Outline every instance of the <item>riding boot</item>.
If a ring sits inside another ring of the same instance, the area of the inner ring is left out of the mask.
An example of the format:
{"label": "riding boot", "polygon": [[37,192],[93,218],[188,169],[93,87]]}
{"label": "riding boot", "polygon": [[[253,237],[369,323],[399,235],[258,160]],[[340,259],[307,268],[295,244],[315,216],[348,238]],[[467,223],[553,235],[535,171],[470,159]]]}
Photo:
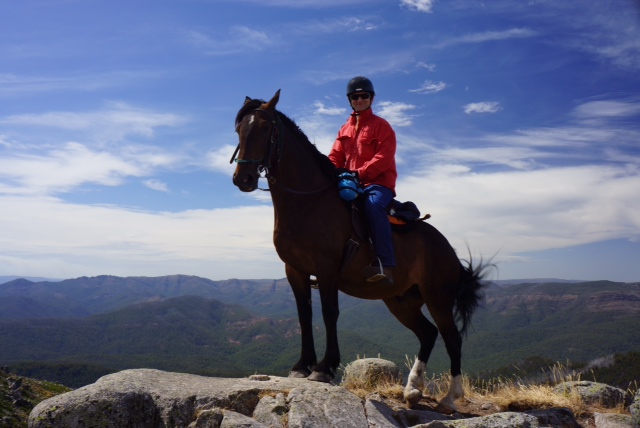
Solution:
{"label": "riding boot", "polygon": [[379,258],[376,258],[371,265],[367,266],[364,271],[365,277],[368,282],[377,282],[382,281],[393,285],[392,267],[383,266]]}

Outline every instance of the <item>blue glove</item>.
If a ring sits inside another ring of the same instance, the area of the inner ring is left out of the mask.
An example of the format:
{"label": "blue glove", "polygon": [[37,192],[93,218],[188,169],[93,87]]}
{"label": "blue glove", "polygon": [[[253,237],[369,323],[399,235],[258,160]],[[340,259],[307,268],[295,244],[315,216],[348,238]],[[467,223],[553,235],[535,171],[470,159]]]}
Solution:
{"label": "blue glove", "polygon": [[357,177],[355,173],[348,172],[344,172],[338,175],[338,186],[339,194],[341,198],[347,201],[352,201],[356,199],[362,192]]}

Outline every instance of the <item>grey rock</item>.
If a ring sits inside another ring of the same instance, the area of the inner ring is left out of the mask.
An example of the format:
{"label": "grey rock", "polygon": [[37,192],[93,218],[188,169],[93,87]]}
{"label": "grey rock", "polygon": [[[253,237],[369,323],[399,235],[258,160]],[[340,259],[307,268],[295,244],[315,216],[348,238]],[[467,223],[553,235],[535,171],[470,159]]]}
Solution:
{"label": "grey rock", "polygon": [[586,381],[573,381],[562,383],[554,387],[554,392],[568,395],[572,393],[577,393],[586,404],[599,404],[607,408],[612,408],[628,401],[628,397],[626,392],[620,389],[602,383]]}
{"label": "grey rock", "polygon": [[394,416],[394,411],[383,402],[381,397],[377,394],[373,394],[366,399],[365,405],[365,409],[368,425],[371,428],[396,428],[403,427],[398,422]]}
{"label": "grey rock", "polygon": [[631,405],[630,404],[629,409],[632,419],[632,423],[633,423],[635,427],[640,427],[640,389],[638,390],[637,390],[633,401]]}
{"label": "grey rock", "polygon": [[348,364],[344,370],[343,383],[351,383],[357,385],[365,385],[368,387],[374,387],[379,385],[401,383],[402,381],[402,374],[394,362],[378,358],[365,358],[356,360]]}
{"label": "grey rock", "polygon": [[440,413],[423,410],[401,409],[395,410],[386,405],[378,394],[373,394],[366,398],[365,411],[369,428],[386,428],[411,427],[437,420],[450,420],[451,418]]}
{"label": "grey rock", "polygon": [[212,409],[208,410],[204,410],[198,413],[196,421],[189,424],[188,428],[219,428],[222,422],[224,416],[221,409]]}
{"label": "grey rock", "polygon": [[282,427],[286,426],[286,422],[289,409],[284,393],[277,393],[275,397],[268,395],[262,397],[253,412],[253,418],[267,426],[272,427]]}
{"label": "grey rock", "polygon": [[516,412],[504,412],[481,417],[444,421],[435,421],[424,424],[417,425],[413,428],[537,428],[542,427],[535,416]]}
{"label": "grey rock", "polygon": [[249,417],[235,412],[229,411],[223,411],[223,418],[219,428],[268,428],[270,427],[257,421]]}
{"label": "grey rock", "polygon": [[596,428],[630,428],[634,427],[631,415],[618,414],[598,413],[594,413],[594,419]]}
{"label": "grey rock", "polygon": [[338,428],[349,427],[368,428],[367,422],[362,401],[356,396],[350,393],[345,389],[324,384],[318,388],[298,388],[291,390],[288,397],[289,407],[288,428],[314,427],[334,427]]}
{"label": "grey rock", "polygon": [[552,408],[550,409],[541,409],[525,411],[524,413],[531,415],[537,418],[540,425],[545,427],[568,428],[580,428],[580,427],[572,411],[566,408]]}

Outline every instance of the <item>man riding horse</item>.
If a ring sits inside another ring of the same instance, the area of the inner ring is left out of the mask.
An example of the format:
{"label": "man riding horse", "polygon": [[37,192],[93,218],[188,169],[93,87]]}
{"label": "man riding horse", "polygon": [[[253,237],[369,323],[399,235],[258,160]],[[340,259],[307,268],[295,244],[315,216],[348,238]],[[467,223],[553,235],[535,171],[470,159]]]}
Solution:
{"label": "man riding horse", "polygon": [[353,112],[347,121],[341,128],[328,157],[338,169],[345,169],[352,173],[363,186],[363,193],[365,213],[374,247],[376,258],[365,270],[365,276],[369,282],[384,281],[393,284],[392,268],[396,266],[395,254],[392,239],[392,231],[387,215],[387,208],[394,197],[397,174],[395,159],[396,143],[395,132],[386,120],[374,114],[371,107],[375,97],[375,91],[372,83],[367,77],[357,76],[348,82],[346,94]]}

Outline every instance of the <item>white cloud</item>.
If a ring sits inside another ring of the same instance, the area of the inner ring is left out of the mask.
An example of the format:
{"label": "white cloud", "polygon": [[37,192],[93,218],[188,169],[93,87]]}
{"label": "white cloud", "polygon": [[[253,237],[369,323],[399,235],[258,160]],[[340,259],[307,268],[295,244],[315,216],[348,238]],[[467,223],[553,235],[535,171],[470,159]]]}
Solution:
{"label": "white cloud", "polygon": [[431,94],[435,93],[440,92],[447,88],[449,85],[441,81],[437,83],[427,80],[420,87],[416,89],[409,90],[409,92],[427,94]]}
{"label": "white cloud", "polygon": [[335,107],[327,107],[321,102],[317,101],[314,103],[314,107],[316,107],[316,113],[324,115],[336,116],[337,115],[345,115],[347,111],[347,109],[333,106]]}
{"label": "white cloud", "polygon": [[231,158],[237,146],[225,145],[218,149],[211,151],[206,154],[206,162],[205,166],[213,170],[230,176],[233,172],[235,168],[235,164],[230,163]]}
{"label": "white cloud", "polygon": [[142,183],[147,187],[153,190],[155,190],[163,192],[169,192],[169,190],[168,185],[164,182],[160,180],[156,179],[150,179],[142,181],[144,182]]}
{"label": "white cloud", "polygon": [[[268,206],[210,210],[195,210],[172,213],[149,213],[119,208],[68,204],[55,199],[7,197],[0,196],[0,221],[3,225],[3,233],[0,237],[0,244],[4,250],[0,260],[0,271],[67,278],[72,276],[105,274],[154,276],[183,273],[215,278],[254,277],[280,278],[284,276],[282,267],[273,248],[272,237],[273,217],[272,208]],[[252,269],[246,269],[246,259],[251,261]]]}
{"label": "white cloud", "polygon": [[144,164],[122,158],[104,151],[94,151],[81,144],[75,143],[67,143],[61,148],[53,149],[46,153],[38,155],[34,154],[18,154],[0,157],[0,189],[0,193],[11,194],[38,194],[42,195],[69,191],[85,183],[92,183],[107,186],[115,186],[121,184],[126,176],[143,176],[147,170]]}
{"label": "white cloud", "polygon": [[584,103],[575,108],[573,112],[574,116],[580,119],[616,118],[620,118],[636,116],[640,115],[640,103],[615,100],[603,100],[601,101],[593,101]]}
{"label": "white cloud", "polygon": [[181,158],[154,148],[128,147],[116,147],[113,152],[103,149],[95,149],[79,143],[72,142],[63,144],[58,147],[15,147],[0,154],[0,194],[29,195],[49,195],[73,191],[86,184],[95,184],[103,186],[117,186],[123,184],[128,177],[141,177],[151,174],[158,169],[172,167],[181,162]]}
{"label": "white cloud", "polygon": [[613,239],[640,238],[640,201],[637,197],[637,190],[640,186],[640,173],[621,167],[587,165],[583,166],[550,168],[526,171],[507,171],[488,173],[475,172],[464,166],[441,164],[401,178],[397,189],[400,199],[415,201],[421,210],[433,214],[431,222],[450,238],[459,250],[464,250],[465,244],[487,256],[499,251],[502,256],[516,253],[566,247]]}
{"label": "white cloud", "polygon": [[479,113],[495,113],[503,109],[498,102],[479,102],[477,103],[470,103],[464,106],[463,105],[463,109],[466,114]]}
{"label": "white cloud", "polygon": [[401,0],[399,5],[406,7],[411,10],[414,10],[419,12],[430,13],[432,12],[433,5],[435,2],[435,0]]}
{"label": "white cloud", "polygon": [[410,104],[398,102],[383,101],[376,104],[380,108],[377,114],[387,120],[393,127],[404,127],[412,125],[413,117],[405,112],[415,109],[417,107]]}

